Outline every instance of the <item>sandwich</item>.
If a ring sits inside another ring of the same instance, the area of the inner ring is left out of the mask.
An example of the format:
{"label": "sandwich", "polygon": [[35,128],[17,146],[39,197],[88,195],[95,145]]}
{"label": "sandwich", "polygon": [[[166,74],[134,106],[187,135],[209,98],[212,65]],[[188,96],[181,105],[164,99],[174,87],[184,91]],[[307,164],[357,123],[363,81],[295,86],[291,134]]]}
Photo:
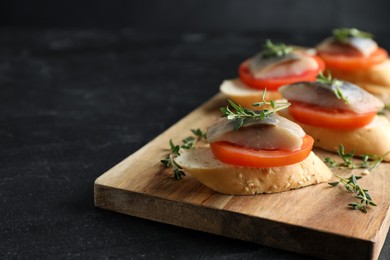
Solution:
{"label": "sandwich", "polygon": [[283,44],[275,44],[268,40],[264,46],[263,50],[240,64],[239,69],[239,79],[225,80],[220,87],[220,91],[230,98],[230,99],[244,107],[251,108],[253,103],[259,102],[263,91],[267,88],[267,100],[275,100],[281,97],[278,88],[284,85],[300,81],[315,81],[317,75],[324,70],[325,65],[322,60],[311,52],[303,48],[296,47]]}
{"label": "sandwich", "polygon": [[[279,109],[271,110],[251,110],[240,106],[231,101],[230,102],[234,109],[226,108],[222,109],[224,117],[208,128],[206,135],[209,145],[190,150],[182,150],[175,161],[184,171],[194,177],[203,184],[219,193],[237,195],[246,195],[281,192],[327,181],[331,178],[332,174],[329,169],[312,151],[314,141],[312,137],[306,134],[299,125],[274,113]],[[275,103],[271,106],[275,108]]]}
{"label": "sandwich", "polygon": [[279,111],[281,115],[297,123],[310,135],[314,138],[314,146],[330,151],[335,152],[341,144],[348,153],[353,151],[357,154],[386,155],[383,160],[390,161],[390,123],[386,117],[380,114],[384,107],[384,103],[378,98],[352,83],[328,77],[321,75],[316,82],[300,82],[284,86],[280,88],[280,92],[284,98],[288,100],[291,104],[286,110]]}
{"label": "sandwich", "polygon": [[333,30],[333,34],[316,46],[317,55],[321,57],[325,63],[327,69],[334,77],[351,82],[361,87],[374,94],[381,96],[385,98],[390,96],[390,62],[387,51],[378,45],[371,33],[361,31],[355,28],[342,28]]}

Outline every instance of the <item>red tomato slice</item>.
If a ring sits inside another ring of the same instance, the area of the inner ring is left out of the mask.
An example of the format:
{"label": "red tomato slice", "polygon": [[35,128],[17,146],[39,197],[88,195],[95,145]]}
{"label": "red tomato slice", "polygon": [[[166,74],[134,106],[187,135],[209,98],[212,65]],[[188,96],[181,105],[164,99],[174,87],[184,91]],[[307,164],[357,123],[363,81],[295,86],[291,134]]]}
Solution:
{"label": "red tomato slice", "polygon": [[290,114],[296,121],[309,125],[321,127],[325,128],[342,129],[353,129],[362,127],[370,123],[378,112],[374,112],[376,111],[365,113],[356,113],[348,111],[342,111],[333,109],[329,109],[317,106],[295,101],[290,101],[291,105],[288,109]]}
{"label": "red tomato slice", "polygon": [[322,73],[325,68],[324,62],[317,56],[310,56],[315,59],[318,64],[318,69],[314,70],[309,70],[299,75],[294,75],[283,77],[264,79],[255,78],[249,69],[248,65],[249,61],[247,60],[242,63],[239,68],[239,76],[242,82],[248,86],[255,89],[259,89],[263,90],[263,89],[267,88],[267,90],[276,90],[281,86],[297,82],[304,81],[315,81],[317,76],[321,70]]}
{"label": "red tomato slice", "polygon": [[388,54],[386,50],[382,48],[378,48],[375,52],[373,52],[370,56],[366,57],[359,55],[352,55],[348,54],[344,55],[339,54],[322,52],[318,52],[318,54],[324,61],[327,67],[336,69],[347,70],[353,70],[366,69],[370,68],[375,65],[379,64],[383,62],[388,58]]}
{"label": "red tomato slice", "polygon": [[293,151],[281,150],[256,150],[235,145],[231,143],[222,141],[210,143],[211,149],[215,157],[219,160],[225,163],[241,166],[261,168],[276,167],[289,165],[297,163],[308,157],[313,146],[314,141],[312,137],[307,134],[303,139],[303,144],[301,148]]}

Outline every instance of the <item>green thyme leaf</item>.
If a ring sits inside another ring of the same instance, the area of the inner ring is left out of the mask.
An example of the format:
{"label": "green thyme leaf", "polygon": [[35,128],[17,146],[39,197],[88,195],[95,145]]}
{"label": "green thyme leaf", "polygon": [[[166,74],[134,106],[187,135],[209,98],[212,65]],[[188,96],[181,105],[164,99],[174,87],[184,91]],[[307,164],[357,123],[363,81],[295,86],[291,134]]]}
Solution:
{"label": "green thyme leaf", "polygon": [[338,165],[336,161],[332,158],[328,157],[326,157],[325,159],[324,157],[324,162],[327,166],[328,164],[328,167],[333,168],[337,166]]}
{"label": "green thyme leaf", "polygon": [[[342,162],[337,162],[333,159],[329,157],[324,158],[324,162],[331,168],[337,167],[351,169],[366,169],[372,171],[377,168],[384,159],[390,152],[390,151],[381,156],[372,154],[355,155],[355,153],[353,150],[346,154],[344,146],[340,144],[337,152],[339,156],[342,160]],[[361,163],[355,163],[352,159],[355,158],[361,159]],[[356,178],[360,178],[357,175]]]}
{"label": "green thyme leaf", "polygon": [[261,53],[261,57],[264,59],[269,59],[269,58],[285,56],[293,51],[293,48],[290,46],[283,44],[284,43],[279,44],[275,44],[270,40],[268,39],[263,47],[263,49]]}
{"label": "green thyme leaf", "polygon": [[371,201],[369,201],[369,205],[376,206],[377,206],[377,204]]}
{"label": "green thyme leaf", "polygon": [[167,168],[171,167],[172,163],[170,159],[169,160],[169,155],[166,159],[162,160],[161,161],[162,164]]}
{"label": "green thyme leaf", "polygon": [[178,156],[180,155],[180,149],[187,149],[187,150],[195,148],[197,142],[204,140],[206,137],[206,133],[202,131],[198,128],[199,129],[191,129],[191,131],[194,136],[189,136],[183,139],[181,145],[175,145],[171,138],[169,141],[170,152],[169,153],[166,157],[165,159],[159,161],[163,164],[164,168],[172,168],[173,178],[177,180],[180,180],[185,174],[181,166],[176,163],[174,159]]}
{"label": "green thyme leaf", "polygon": [[340,164],[337,166],[345,167],[351,169],[357,168],[353,162],[352,159],[354,155],[354,150],[353,150],[349,153],[345,153],[345,149],[343,145],[341,143],[337,152],[340,157],[343,161],[344,162]]}
{"label": "green thyme leaf", "polygon": [[377,206],[375,202],[372,201],[372,197],[369,194],[367,189],[362,189],[356,181],[363,177],[359,176],[356,176],[352,174],[349,178],[344,178],[339,176],[335,176],[339,179],[339,182],[332,182],[328,184],[334,187],[338,185],[340,183],[342,183],[347,191],[353,193],[355,198],[359,199],[361,201],[359,202],[353,202],[348,204],[348,206],[355,210],[359,210],[365,213],[367,213],[367,206],[369,205],[373,206]]}
{"label": "green thyme leaf", "polygon": [[177,180],[180,180],[183,176],[184,178],[185,174],[182,168],[183,167],[181,167],[173,160],[172,159],[173,163],[173,178]]}
{"label": "green thyme leaf", "polygon": [[336,186],[341,182],[329,182],[328,184],[332,186]]}
{"label": "green thyme leaf", "polygon": [[198,128],[199,129],[191,129],[191,132],[197,137],[201,139],[205,139],[206,137],[206,133],[202,131]]}
{"label": "green thyme leaf", "polygon": [[290,104],[289,102],[281,101],[280,102],[276,101],[266,101],[265,98],[266,90],[263,91],[262,98],[263,101],[252,104],[252,106],[256,107],[260,107],[264,105],[268,105],[272,108],[270,110],[266,109],[267,110],[253,110],[245,108],[235,103],[229,99],[228,101],[230,105],[233,109],[232,110],[229,106],[220,108],[221,114],[222,112],[222,117],[227,117],[227,119],[233,121],[233,130],[236,131],[244,125],[249,119],[262,120],[265,118],[270,116],[280,110],[287,108]]}
{"label": "green thyme leaf", "polygon": [[244,125],[244,118],[236,118],[234,121],[234,122],[233,126],[234,124],[233,130],[236,131],[241,127]]}
{"label": "green thyme leaf", "polygon": [[321,72],[323,71],[320,71],[316,78],[316,82],[318,82],[324,84],[333,84],[333,80],[331,75],[328,71],[328,76],[326,76]]}
{"label": "green thyme leaf", "polygon": [[338,85],[334,85],[335,87],[334,92],[337,98],[343,100],[344,102],[344,103],[348,104],[349,102],[349,101],[343,94],[339,86]]}

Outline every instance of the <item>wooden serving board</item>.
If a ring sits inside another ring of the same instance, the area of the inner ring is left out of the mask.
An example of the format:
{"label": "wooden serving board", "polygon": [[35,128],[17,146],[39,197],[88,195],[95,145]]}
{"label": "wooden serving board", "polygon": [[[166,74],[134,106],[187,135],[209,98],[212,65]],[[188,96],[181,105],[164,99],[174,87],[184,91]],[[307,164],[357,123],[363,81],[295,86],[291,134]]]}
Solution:
{"label": "wooden serving board", "polygon": [[[204,186],[188,175],[179,181],[173,179],[170,172],[161,166],[160,160],[167,154],[168,142],[172,138],[175,143],[180,143],[182,139],[190,135],[190,129],[204,129],[220,116],[218,108],[227,104],[222,94],[218,94],[133,154],[96,179],[94,187],[95,205],[97,207],[138,217],[252,242],[268,246],[324,258],[349,258],[376,259],[379,255],[387,234],[390,222],[390,164],[383,163],[371,173],[360,180],[361,186],[367,189],[378,207],[370,207],[367,214],[347,208],[347,204],[355,199],[341,187],[332,187],[326,183],[275,194],[244,196],[221,195]],[[316,154],[322,158],[329,156],[335,156],[320,150],[315,150]],[[349,176],[351,172],[337,172]]]}

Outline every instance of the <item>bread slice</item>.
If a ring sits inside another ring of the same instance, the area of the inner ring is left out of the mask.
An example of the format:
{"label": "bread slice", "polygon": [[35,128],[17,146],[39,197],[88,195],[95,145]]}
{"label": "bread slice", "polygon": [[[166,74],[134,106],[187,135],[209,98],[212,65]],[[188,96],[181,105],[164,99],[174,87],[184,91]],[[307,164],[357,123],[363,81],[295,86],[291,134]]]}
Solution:
{"label": "bread slice", "polygon": [[195,149],[182,151],[180,156],[174,160],[183,168],[185,172],[190,174],[203,184],[213,190],[224,194],[239,195],[248,195],[264,193],[272,193],[281,192],[327,181],[332,177],[332,173],[329,169],[313,152],[304,160],[298,163],[286,166],[266,168],[257,168],[236,166],[223,163],[215,158],[208,146]]}
{"label": "bread slice", "polygon": [[[251,88],[247,86],[239,79],[233,79],[231,80],[224,80],[220,87],[220,92],[224,93],[227,96],[236,103],[241,105],[243,107],[249,108],[253,108],[252,104],[258,102],[262,101],[263,90],[259,90]],[[277,91],[271,91],[267,90],[265,98],[267,100],[276,100],[282,98],[281,94]]]}
{"label": "bread slice", "polygon": [[333,77],[343,80],[351,82],[365,89],[370,92],[379,96],[390,97],[390,58],[384,62],[374,66],[368,70],[359,70],[353,71],[334,69],[329,69]]}
{"label": "bread slice", "polygon": [[[384,155],[390,151],[390,123],[385,116],[376,116],[371,123],[361,128],[349,130],[331,129],[318,127],[300,123],[294,120],[289,113],[287,109],[278,112],[279,114],[299,124],[307,134],[314,138],[314,146],[328,151],[335,152],[338,150],[340,143],[344,146],[346,152],[350,152],[354,150],[356,155],[369,154],[373,154],[381,156]],[[384,157],[384,161],[390,161],[390,153]]]}

